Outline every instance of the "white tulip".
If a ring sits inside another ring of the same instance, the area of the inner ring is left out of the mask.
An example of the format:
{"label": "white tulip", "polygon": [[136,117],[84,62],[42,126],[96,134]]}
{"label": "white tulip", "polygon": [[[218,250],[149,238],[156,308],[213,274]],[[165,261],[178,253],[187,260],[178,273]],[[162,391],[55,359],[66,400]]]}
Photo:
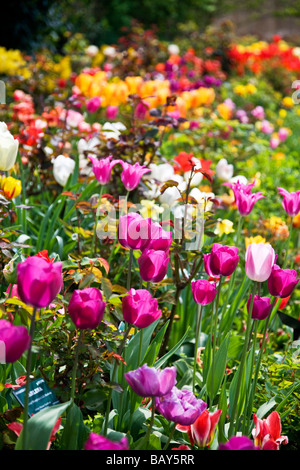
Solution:
{"label": "white tulip", "polygon": [[118,140],[122,130],[126,130],[126,129],[125,125],[120,122],[110,123],[111,122],[107,122],[103,125],[102,130],[102,132],[107,139],[113,138],[117,140]]}
{"label": "white tulip", "polygon": [[75,167],[75,161],[72,159],[63,155],[58,155],[53,161],[53,173],[54,177],[58,184],[62,185],[60,186],[65,186],[66,183],[69,177],[73,172]]}
{"label": "white tulip", "polygon": [[163,182],[174,179],[173,178],[175,173],[172,165],[168,163],[159,164],[159,165],[153,163],[149,165],[149,167],[151,169],[151,173],[145,175],[146,178],[155,180],[159,182]]}
{"label": "white tulip", "polygon": [[168,51],[170,55],[178,55],[180,51],[179,47],[177,47],[179,46],[175,44],[172,44],[168,45]]}
{"label": "white tulip", "polygon": [[222,158],[218,163],[216,166],[216,174],[218,178],[224,181],[229,181],[233,176],[234,168],[232,164],[228,164],[227,160],[224,158]]}
{"label": "white tulip", "polygon": [[17,157],[19,143],[17,139],[15,139],[8,129],[6,123],[0,121],[0,171],[7,171],[11,169],[14,165]]}
{"label": "white tulip", "polygon": [[95,45],[89,45],[85,50],[86,54],[91,57],[95,57],[99,51],[99,48]]}

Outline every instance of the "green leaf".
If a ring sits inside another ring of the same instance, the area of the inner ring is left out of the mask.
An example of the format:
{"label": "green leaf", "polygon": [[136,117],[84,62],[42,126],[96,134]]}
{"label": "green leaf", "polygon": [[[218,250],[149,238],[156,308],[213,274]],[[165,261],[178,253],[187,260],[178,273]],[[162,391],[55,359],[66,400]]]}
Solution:
{"label": "green leaf", "polygon": [[186,331],[186,332],[181,339],[174,347],[155,363],[155,367],[159,368],[160,367],[161,367],[174,355],[184,342],[186,339],[189,333],[190,329],[190,326]]}
{"label": "green leaf", "polygon": [[225,339],[221,344],[220,347],[216,353],[215,361],[212,361],[207,377],[206,382],[206,386],[209,397],[213,400],[217,393],[220,387],[225,375],[225,369],[226,367],[228,350],[230,338],[230,334],[228,334]]}
{"label": "green leaf", "polygon": [[[58,419],[68,408],[72,402],[68,400],[68,402],[52,406],[44,409],[37,413],[32,417],[28,420],[27,427],[27,435],[28,445],[26,450],[46,450],[53,429]],[[15,450],[22,450],[23,431],[21,431],[16,443]]]}
{"label": "green leaf", "polygon": [[62,436],[61,446],[63,450],[82,450],[83,447],[88,437],[89,432],[88,428],[84,425],[82,413],[79,407],[73,402],[67,411],[66,424],[65,422],[64,430]]}

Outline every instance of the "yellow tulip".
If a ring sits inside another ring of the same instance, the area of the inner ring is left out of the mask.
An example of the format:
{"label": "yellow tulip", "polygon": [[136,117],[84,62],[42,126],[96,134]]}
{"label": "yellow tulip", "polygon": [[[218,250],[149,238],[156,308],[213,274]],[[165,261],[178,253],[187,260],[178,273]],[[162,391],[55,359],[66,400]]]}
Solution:
{"label": "yellow tulip", "polygon": [[22,188],[21,181],[16,179],[12,177],[3,177],[0,182],[0,188],[7,199],[12,199],[18,196],[21,192]]}

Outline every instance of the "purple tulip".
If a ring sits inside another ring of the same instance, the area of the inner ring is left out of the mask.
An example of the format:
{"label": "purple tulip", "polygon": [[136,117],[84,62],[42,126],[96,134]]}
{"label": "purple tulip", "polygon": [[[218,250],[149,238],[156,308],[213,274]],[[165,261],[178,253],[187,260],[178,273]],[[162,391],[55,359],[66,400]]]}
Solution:
{"label": "purple tulip", "polygon": [[68,311],[71,318],[76,327],[80,329],[93,329],[97,327],[102,320],[106,304],[103,300],[100,290],[94,287],[90,287],[80,290],[81,289],[74,290],[70,299],[69,304]]}
{"label": "purple tulip", "polygon": [[122,300],[122,305],[124,321],[129,323],[140,328],[144,328],[148,326],[158,319],[161,315],[161,310],[158,309],[158,303],[156,299],[152,297],[149,291],[145,289],[140,289],[136,290],[132,288],[128,291],[126,296]]}
{"label": "purple tulip", "polygon": [[215,242],[212,247],[211,253],[207,255],[204,255],[204,261],[208,274],[214,276],[229,276],[233,273],[236,268],[239,261],[238,248],[230,246],[224,246]]}
{"label": "purple tulip", "polygon": [[290,296],[295,287],[298,283],[300,279],[297,279],[297,273],[295,270],[287,269],[281,269],[278,265],[274,264],[270,277],[268,279],[268,288],[271,295],[276,297],[285,298]]}
{"label": "purple tulip", "polygon": [[157,369],[154,367],[150,367],[146,364],[144,364],[137,369],[124,374],[125,379],[136,394],[143,397],[160,397],[169,393],[176,383],[176,375],[177,371],[175,366],[167,367],[163,370]]}
{"label": "purple tulip", "polygon": [[270,244],[258,243],[251,243],[247,248],[245,258],[245,269],[247,277],[252,280],[258,282],[263,282],[267,280],[271,274],[272,268],[274,264],[276,256],[274,250]]}
{"label": "purple tulip", "polygon": [[118,238],[121,245],[126,248],[144,250],[148,245],[150,240],[151,228],[151,218],[144,219],[140,214],[136,213],[130,213],[120,217],[119,221],[118,234]]}
{"label": "purple tulip", "polygon": [[113,156],[109,156],[103,159],[98,159],[94,157],[90,156],[88,157],[92,164],[92,170],[97,180],[101,185],[105,185],[106,184],[110,181],[112,168],[118,163],[119,163],[119,160],[115,160],[111,161],[112,157]]}
{"label": "purple tulip", "polygon": [[161,281],[166,275],[169,263],[169,256],[168,252],[163,251],[159,250],[146,249],[138,259],[138,262],[140,271],[140,275],[143,280],[147,282],[152,282],[156,283]]}
{"label": "purple tulip", "polygon": [[89,436],[88,441],[85,443],[84,450],[105,450],[118,451],[129,450],[129,447],[127,437],[123,437],[119,442],[109,440],[103,436],[100,435],[93,432],[91,432]]}
{"label": "purple tulip", "polygon": [[135,189],[138,185],[139,184],[142,177],[145,173],[151,172],[151,170],[146,168],[145,169],[145,165],[141,166],[138,162],[133,165],[130,164],[126,162],[120,161],[121,164],[123,169],[121,176],[121,180],[124,185],[124,186],[127,191],[131,191]]}
{"label": "purple tulip", "polygon": [[238,211],[239,211],[242,216],[248,215],[253,209],[255,203],[260,199],[265,198],[261,192],[253,193],[251,191],[255,183],[253,183],[246,185],[238,181],[235,183],[224,183],[224,185],[229,186],[233,190]]}
{"label": "purple tulip", "polygon": [[[268,297],[260,297],[259,295],[255,295],[254,298],[252,311],[251,316],[252,319],[263,320],[268,317],[270,313],[272,308],[271,299]],[[247,304],[247,308],[248,314],[250,311],[250,303],[251,305],[252,294],[250,294]]]}
{"label": "purple tulip", "polygon": [[216,283],[212,283],[207,280],[203,279],[199,279],[201,280],[192,281],[191,286],[193,295],[195,302],[202,305],[206,305],[212,302],[214,299],[216,295],[217,291],[216,287]]}
{"label": "purple tulip", "polygon": [[250,439],[246,436],[234,436],[230,438],[228,442],[224,443],[220,443],[219,446],[218,450],[260,450],[260,448],[255,446],[252,440]]}
{"label": "purple tulip", "polygon": [[278,186],[278,191],[281,196],[283,196],[282,204],[284,209],[289,216],[293,217],[297,215],[300,211],[300,190],[295,192],[291,192],[289,193],[286,189],[279,187]]}
{"label": "purple tulip", "polygon": [[206,408],[207,404],[203,400],[199,399],[189,390],[181,390],[174,386],[169,393],[161,398],[156,398],[155,405],[160,414],[169,420],[179,424],[187,426],[193,424],[196,420]]}
{"label": "purple tulip", "polygon": [[[1,346],[2,342],[4,345],[5,359],[4,357],[6,363],[12,363],[18,360],[23,354],[30,346],[30,335],[29,335],[26,327],[22,326],[16,326],[6,320],[0,320],[0,346]],[[0,347],[0,351],[3,349]]]}
{"label": "purple tulip", "polygon": [[32,256],[17,265],[17,283],[19,296],[23,302],[37,308],[42,308],[48,306],[55,298],[60,291],[63,285],[62,268],[62,262],[50,262],[38,256]]}

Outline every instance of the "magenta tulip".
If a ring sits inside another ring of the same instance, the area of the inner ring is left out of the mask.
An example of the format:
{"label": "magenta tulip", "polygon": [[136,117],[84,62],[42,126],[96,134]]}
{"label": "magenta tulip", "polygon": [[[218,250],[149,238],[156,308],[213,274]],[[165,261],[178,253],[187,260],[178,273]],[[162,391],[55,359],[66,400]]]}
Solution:
{"label": "magenta tulip", "polygon": [[155,400],[155,405],[160,414],[169,420],[182,425],[190,425],[196,421],[196,420],[206,408],[207,404],[203,400],[199,399],[189,390],[181,390],[174,386],[169,393],[161,397],[157,397]]}
{"label": "magenta tulip", "polygon": [[177,371],[175,366],[167,367],[163,370],[157,369],[154,367],[150,367],[146,364],[144,364],[137,369],[124,374],[125,379],[136,394],[143,397],[158,397],[163,396],[169,393],[176,383],[176,377]]}
{"label": "magenta tulip", "polygon": [[97,111],[101,105],[101,99],[97,96],[95,96],[87,100],[86,104],[87,110],[89,113],[93,113]]}
{"label": "magenta tulip", "polygon": [[[251,316],[252,319],[263,320],[268,317],[270,313],[272,308],[271,299],[268,297],[260,297],[259,295],[255,295],[254,298]],[[250,308],[252,296],[252,294],[250,294],[247,304],[247,308],[249,314]]]}
{"label": "magenta tulip", "polygon": [[219,446],[218,450],[239,450],[237,451],[246,450],[246,451],[253,450],[260,450],[260,448],[256,446],[255,445],[253,441],[246,436],[233,436],[225,443],[220,443]]}
{"label": "magenta tulip", "polygon": [[76,327],[80,329],[93,329],[97,327],[101,322],[103,317],[106,304],[103,300],[100,290],[94,287],[90,287],[80,290],[81,289],[74,290],[70,299],[69,304],[68,311],[71,318]]}
{"label": "magenta tulip", "polygon": [[[5,359],[5,363],[12,363],[18,360],[23,354],[28,348],[29,350],[31,340],[26,327],[22,326],[16,326],[6,320],[0,320],[0,359]],[[3,352],[5,357],[1,358]],[[2,345],[4,345],[4,352]]]}
{"label": "magenta tulip", "polygon": [[42,308],[48,306],[55,298],[60,291],[63,285],[62,268],[62,262],[49,262],[45,259],[38,256],[32,256],[17,265],[17,283],[19,296],[23,302],[37,308]]}
{"label": "magenta tulip", "polygon": [[247,277],[252,280],[258,282],[263,282],[267,280],[271,274],[272,268],[274,264],[275,260],[275,254],[274,250],[270,244],[258,243],[253,243],[247,246],[245,258],[245,269]]}
{"label": "magenta tulip", "polygon": [[126,248],[144,250],[148,245],[150,240],[151,228],[151,218],[144,219],[140,214],[136,213],[130,213],[120,217],[119,221],[118,232],[118,238],[121,245]]}
{"label": "magenta tulip", "polygon": [[268,279],[268,288],[271,295],[276,297],[285,298],[290,296],[295,287],[298,283],[300,279],[297,279],[297,273],[295,270],[287,269],[281,269],[278,265],[274,264],[271,273],[270,277]]}
{"label": "magenta tulip", "polygon": [[239,261],[238,248],[230,246],[224,246],[215,242],[212,247],[211,253],[207,255],[204,255],[204,262],[212,276],[229,276],[233,273],[237,266]]}
{"label": "magenta tulip", "polygon": [[91,156],[88,157],[92,164],[92,170],[97,180],[101,185],[105,185],[106,184],[110,181],[111,177],[112,168],[118,163],[119,163],[119,160],[115,160],[111,161],[112,157],[113,156],[109,156],[103,159],[99,159]]}
{"label": "magenta tulip", "polygon": [[141,166],[138,162],[133,165],[130,164],[126,162],[120,161],[121,164],[123,169],[121,176],[121,180],[124,185],[124,186],[127,191],[131,191],[135,189],[138,185],[139,184],[142,177],[145,173],[151,172],[151,170],[146,168],[145,169],[145,165]]}
{"label": "magenta tulip", "polygon": [[289,216],[293,217],[297,215],[300,211],[300,190],[295,192],[291,192],[289,193],[286,189],[279,187],[278,186],[278,191],[281,196],[283,196],[282,204],[284,209]]}
{"label": "magenta tulip", "polygon": [[168,251],[171,245],[173,240],[172,237],[172,232],[168,231],[170,232],[165,231],[159,223],[152,222],[151,225],[150,239],[147,248],[150,249],[162,251]]}
{"label": "magenta tulip", "polygon": [[216,295],[217,291],[216,287],[216,283],[212,283],[207,280],[203,279],[199,279],[201,280],[192,281],[191,286],[193,295],[195,302],[202,305],[206,305],[212,302],[214,299]]}
{"label": "magenta tulip", "polygon": [[147,282],[152,282],[156,283],[161,281],[166,275],[169,263],[169,253],[164,251],[160,250],[145,249],[139,258],[138,261],[140,271],[140,275],[143,280]]}
{"label": "magenta tulip", "polygon": [[136,290],[131,288],[127,294],[122,300],[122,305],[124,321],[135,326],[139,328],[144,328],[148,326],[158,319],[161,315],[161,310],[158,309],[158,303],[156,299],[152,297],[149,291],[145,289],[140,289]]}
{"label": "magenta tulip", "polygon": [[84,450],[101,450],[118,451],[129,450],[129,447],[127,437],[123,437],[119,442],[115,441],[113,441],[105,437],[93,432],[91,432],[89,436],[88,441],[85,443]]}
{"label": "magenta tulip", "polygon": [[247,185],[241,183],[238,181],[235,183],[223,183],[228,186],[233,190],[238,211],[239,211],[242,216],[248,215],[253,209],[255,203],[259,200],[266,197],[260,192],[254,193],[251,192],[252,188],[256,183],[252,183]]}

